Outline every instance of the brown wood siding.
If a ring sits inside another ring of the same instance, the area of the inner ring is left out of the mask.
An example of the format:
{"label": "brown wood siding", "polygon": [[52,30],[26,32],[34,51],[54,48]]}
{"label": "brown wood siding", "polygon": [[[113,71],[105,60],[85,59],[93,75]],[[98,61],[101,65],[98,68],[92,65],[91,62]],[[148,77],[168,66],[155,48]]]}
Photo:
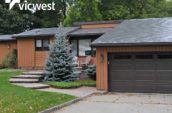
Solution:
{"label": "brown wood siding", "polygon": [[3,62],[8,54],[12,52],[13,49],[17,49],[17,42],[15,41],[9,41],[7,42],[0,42],[0,64],[1,66]]}
{"label": "brown wood siding", "polygon": [[34,38],[18,39],[17,38],[18,45],[17,43],[18,55],[18,66],[19,68],[28,69],[42,69],[44,68],[47,56],[48,51],[35,51],[35,39],[46,38],[50,38],[50,43],[53,43],[53,37],[32,37]]}
{"label": "brown wood siding", "polygon": [[35,42],[34,38],[31,38],[27,39],[18,39],[17,41],[18,45],[17,43],[18,55],[18,67],[21,68],[29,69],[33,69],[35,65],[35,57],[34,59],[35,53]]}
{"label": "brown wood siding", "polygon": [[97,89],[102,90],[107,89],[108,88],[107,83],[107,79],[106,75],[107,71],[107,62],[104,61],[107,61],[107,49],[105,48],[97,48],[96,61],[97,61],[96,66],[97,64],[97,70],[96,68],[97,72],[97,82],[96,80],[97,84]]}
{"label": "brown wood siding", "polygon": [[35,58],[35,68],[38,69],[43,69],[45,66],[46,60],[48,56],[48,52],[42,51],[36,51]]}
{"label": "brown wood siding", "polygon": [[86,29],[100,28],[112,28],[118,25],[119,24],[97,24],[93,25],[81,25],[81,28]]}
{"label": "brown wood siding", "polygon": [[[48,51],[35,51],[35,67],[33,68],[38,69],[44,69],[45,68],[46,60],[48,57]],[[55,39],[54,35],[53,37],[43,37],[45,38],[49,38],[50,40],[50,44],[53,44]]]}
{"label": "brown wood siding", "polygon": [[[108,88],[108,53],[121,52],[168,52],[172,51],[172,46],[142,46],[138,47],[106,47],[102,48],[104,47],[97,48],[97,52],[96,56],[97,62],[97,88],[101,90],[106,90],[107,92]],[[104,60],[102,61],[101,55],[102,56],[104,56]]]}

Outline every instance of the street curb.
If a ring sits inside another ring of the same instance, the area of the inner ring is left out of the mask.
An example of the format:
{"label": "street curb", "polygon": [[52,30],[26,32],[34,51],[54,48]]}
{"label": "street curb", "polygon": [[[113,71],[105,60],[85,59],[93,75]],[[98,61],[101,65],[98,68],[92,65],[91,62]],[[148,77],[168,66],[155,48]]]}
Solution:
{"label": "street curb", "polygon": [[105,92],[100,93],[102,92],[96,92],[91,94],[78,98],[77,98],[73,100],[60,105],[55,106],[47,109],[37,113],[51,113],[55,111],[59,110],[65,107],[69,106],[82,100],[84,100],[84,99],[96,94],[105,94]]}

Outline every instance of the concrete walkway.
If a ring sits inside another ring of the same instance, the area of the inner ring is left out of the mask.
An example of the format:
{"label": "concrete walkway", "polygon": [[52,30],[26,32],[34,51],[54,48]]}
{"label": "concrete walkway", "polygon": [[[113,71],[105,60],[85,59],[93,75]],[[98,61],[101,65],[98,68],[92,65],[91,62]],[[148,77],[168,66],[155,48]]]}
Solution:
{"label": "concrete walkway", "polygon": [[90,95],[94,93],[99,93],[98,89],[97,91],[95,87],[79,87],[81,88],[71,89],[59,89],[53,88],[39,89],[41,91],[55,92],[67,94],[72,95],[78,97],[84,97]]}
{"label": "concrete walkway", "polygon": [[52,113],[172,113],[172,94],[144,94],[138,93],[140,94],[128,93],[114,93],[116,94],[99,95],[95,95],[88,98],[84,100],[70,106],[64,108],[58,111]]}
{"label": "concrete walkway", "polygon": [[39,83],[13,83],[14,85],[21,86],[26,88],[35,89],[42,89],[49,88],[51,86]]}
{"label": "concrete walkway", "polygon": [[14,76],[8,81],[14,84],[15,85],[16,85],[32,89],[41,89],[48,88],[51,86],[39,83],[41,82],[41,79],[43,79],[43,75],[44,75],[43,71],[38,71],[40,70],[36,71],[23,72],[23,74],[18,76]]}
{"label": "concrete walkway", "polygon": [[49,85],[43,84],[40,82],[41,77],[44,75],[43,71],[39,70],[38,71],[36,70],[32,70],[34,71],[24,72],[23,75],[15,76],[10,79],[10,82],[14,84],[15,85],[21,86],[24,87],[34,89],[36,89],[40,91],[54,92],[67,94],[75,96],[80,98],[83,97],[90,95],[94,93],[99,93],[101,92],[97,91],[95,87],[82,87],[74,89],[59,89],[50,87]]}

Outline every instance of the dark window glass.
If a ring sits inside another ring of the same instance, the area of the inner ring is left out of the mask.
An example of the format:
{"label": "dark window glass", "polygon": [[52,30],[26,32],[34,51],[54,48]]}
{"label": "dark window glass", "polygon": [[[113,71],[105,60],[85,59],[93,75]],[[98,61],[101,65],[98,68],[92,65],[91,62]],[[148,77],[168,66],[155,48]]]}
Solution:
{"label": "dark window glass", "polygon": [[171,59],[172,57],[172,55],[158,55],[158,58],[161,59]]}
{"label": "dark window glass", "polygon": [[49,39],[36,39],[35,44],[35,50],[38,51],[45,51],[49,50]]}
{"label": "dark window glass", "polygon": [[136,55],[136,59],[153,59],[153,55]]}
{"label": "dark window glass", "polygon": [[48,39],[44,39],[43,42],[43,49],[45,50],[49,50],[49,40]]}
{"label": "dark window glass", "polygon": [[131,59],[133,57],[130,55],[116,55],[115,54],[114,59],[120,59],[118,60],[123,59]]}

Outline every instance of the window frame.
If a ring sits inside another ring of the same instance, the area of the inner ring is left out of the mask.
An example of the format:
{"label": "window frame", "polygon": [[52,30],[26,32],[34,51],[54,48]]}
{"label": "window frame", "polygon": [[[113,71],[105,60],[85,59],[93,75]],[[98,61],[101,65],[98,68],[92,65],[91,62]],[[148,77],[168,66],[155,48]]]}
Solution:
{"label": "window frame", "polygon": [[[77,57],[86,57],[87,55],[83,56],[80,56],[79,53],[79,40],[91,40],[92,43],[95,39],[89,38],[78,38],[80,39],[76,38],[78,39],[70,39],[70,44],[72,44],[72,40],[76,40],[77,42]],[[91,50],[89,51],[91,51],[91,55],[89,55],[87,56],[90,56],[95,57],[96,55],[96,50],[93,49],[95,48],[91,47],[90,46]],[[95,55],[92,54],[93,52],[94,50],[95,52]]]}
{"label": "window frame", "polygon": [[[85,56],[81,55],[80,54],[80,43],[79,42],[82,40],[89,40],[91,42],[93,41],[90,39],[78,39],[78,52],[78,56],[83,57],[90,56],[92,55],[83,55]],[[92,51],[92,47],[90,45],[90,50],[88,51]],[[83,51],[85,52],[87,51]],[[84,54],[85,54],[86,53],[84,53]]]}
{"label": "window frame", "polygon": [[[50,44],[50,39],[48,38],[38,38],[36,39],[35,40],[35,51],[49,51],[50,48],[48,47],[44,47],[44,40],[48,41],[48,44]],[[37,40],[41,40],[41,43],[42,47],[37,47]],[[38,48],[39,48],[39,49],[38,50]]]}

